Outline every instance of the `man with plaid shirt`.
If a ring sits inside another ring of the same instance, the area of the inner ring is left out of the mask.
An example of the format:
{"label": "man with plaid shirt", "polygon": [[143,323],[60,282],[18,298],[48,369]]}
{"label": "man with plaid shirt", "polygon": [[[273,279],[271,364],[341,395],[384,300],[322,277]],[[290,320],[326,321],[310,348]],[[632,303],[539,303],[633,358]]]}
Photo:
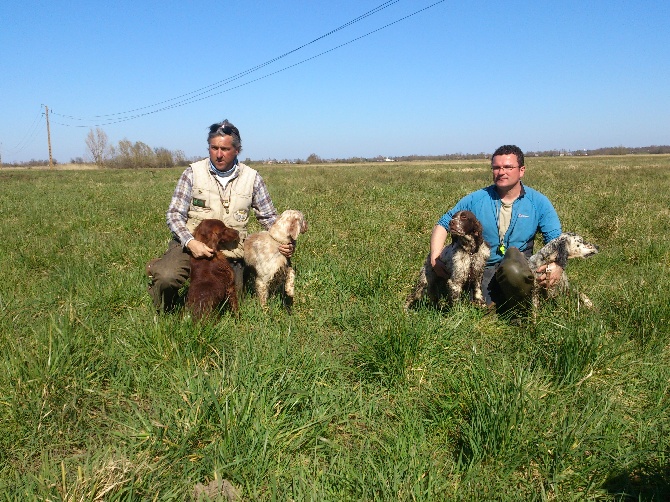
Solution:
{"label": "man with plaid shirt", "polygon": [[[209,158],[190,165],[183,173],[178,182],[166,215],[167,224],[172,233],[173,238],[163,256],[147,263],[147,272],[150,279],[149,292],[157,311],[172,311],[179,300],[179,290],[187,281],[190,271],[190,256],[200,260],[210,258],[218,251],[193,238],[193,231],[202,220],[212,218],[220,219],[229,227],[238,231],[240,236],[237,246],[222,251],[235,270],[235,282],[238,295],[242,292],[244,267],[243,254],[243,243],[246,238],[250,209],[253,209],[257,220],[264,229],[269,229],[278,216],[262,177],[254,170],[237,160],[242,148],[239,130],[226,120],[221,123],[212,124],[208,137]],[[289,258],[293,254],[294,244],[280,245],[280,252]]]}

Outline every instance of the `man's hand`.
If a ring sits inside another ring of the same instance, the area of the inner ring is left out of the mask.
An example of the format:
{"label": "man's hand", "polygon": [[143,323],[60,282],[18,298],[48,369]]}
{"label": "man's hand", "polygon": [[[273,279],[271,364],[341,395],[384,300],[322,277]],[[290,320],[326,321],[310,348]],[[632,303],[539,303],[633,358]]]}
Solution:
{"label": "man's hand", "polygon": [[437,276],[446,280],[449,279],[449,275],[444,264],[441,260],[431,257],[431,264]]}
{"label": "man's hand", "polygon": [[288,244],[280,244],[278,247],[279,252],[284,256],[287,258],[291,258],[295,250],[295,243],[290,243]]}
{"label": "man's hand", "polygon": [[537,270],[537,278],[538,284],[542,287],[547,288],[551,288],[560,281],[564,269],[555,263],[549,263],[551,264],[541,266]]}
{"label": "man's hand", "polygon": [[215,255],[215,250],[214,250],[205,244],[195,239],[193,239],[188,242],[187,247],[193,257],[197,259],[204,258],[209,258]]}

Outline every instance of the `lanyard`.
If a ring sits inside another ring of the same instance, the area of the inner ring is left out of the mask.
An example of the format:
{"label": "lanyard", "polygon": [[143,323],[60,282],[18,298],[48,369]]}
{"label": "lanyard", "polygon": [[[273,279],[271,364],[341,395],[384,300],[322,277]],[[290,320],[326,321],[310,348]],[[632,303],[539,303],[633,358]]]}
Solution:
{"label": "lanyard", "polygon": [[225,178],[226,184],[222,192],[221,180],[220,182],[221,177],[210,171],[215,182],[217,186],[217,188],[222,205],[225,210],[226,214],[228,214],[230,205],[232,186],[233,183],[237,177],[237,172],[235,171]]}
{"label": "lanyard", "polygon": [[510,210],[510,220],[509,225],[504,235],[500,238],[500,217],[501,209],[503,204],[502,199],[498,199],[496,203],[496,223],[498,232],[498,236],[501,241],[497,249],[500,254],[504,256],[506,251],[506,243],[509,244],[509,237],[516,221],[513,216],[513,211],[514,203],[516,200],[512,202]]}

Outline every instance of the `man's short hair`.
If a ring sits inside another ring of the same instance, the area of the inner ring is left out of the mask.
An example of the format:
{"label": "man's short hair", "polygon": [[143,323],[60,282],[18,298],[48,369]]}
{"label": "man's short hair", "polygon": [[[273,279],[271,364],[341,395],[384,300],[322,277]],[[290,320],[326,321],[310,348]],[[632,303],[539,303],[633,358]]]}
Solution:
{"label": "man's short hair", "polygon": [[241,137],[238,128],[226,119],[222,122],[213,124],[209,126],[208,145],[212,139],[217,136],[224,136],[228,135],[232,137],[232,146],[240,152],[242,149]]}
{"label": "man's short hair", "polygon": [[516,155],[518,163],[520,167],[525,166],[524,154],[520,148],[515,145],[504,145],[497,148],[491,157],[491,163],[495,156],[504,155],[508,155],[512,154]]}

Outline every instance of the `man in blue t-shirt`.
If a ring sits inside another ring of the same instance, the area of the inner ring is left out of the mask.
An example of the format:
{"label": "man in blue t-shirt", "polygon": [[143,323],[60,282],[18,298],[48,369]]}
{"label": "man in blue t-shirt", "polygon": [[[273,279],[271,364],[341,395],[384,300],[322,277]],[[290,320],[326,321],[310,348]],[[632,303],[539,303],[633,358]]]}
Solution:
{"label": "man in blue t-shirt", "polygon": [[[529,298],[533,279],[528,262],[521,257],[521,253],[528,259],[532,254],[535,235],[541,231],[545,244],[561,235],[561,225],[557,214],[548,198],[539,192],[522,184],[521,180],[525,172],[524,155],[520,148],[514,145],[505,145],[498,148],[491,157],[493,184],[466,196],[459,201],[455,207],[441,217],[432,232],[430,243],[430,260],[436,274],[446,279],[448,274],[438,258],[445,244],[448,233],[449,222],[457,211],[466,210],[473,212],[483,225],[484,239],[491,247],[491,254],[487,263],[481,287],[487,304],[502,304],[514,298],[518,303]],[[544,287],[550,287],[560,280],[563,270],[558,264],[553,263],[548,274],[545,266],[538,268],[538,283]],[[515,248],[522,253],[514,252],[508,253],[510,248]]]}

